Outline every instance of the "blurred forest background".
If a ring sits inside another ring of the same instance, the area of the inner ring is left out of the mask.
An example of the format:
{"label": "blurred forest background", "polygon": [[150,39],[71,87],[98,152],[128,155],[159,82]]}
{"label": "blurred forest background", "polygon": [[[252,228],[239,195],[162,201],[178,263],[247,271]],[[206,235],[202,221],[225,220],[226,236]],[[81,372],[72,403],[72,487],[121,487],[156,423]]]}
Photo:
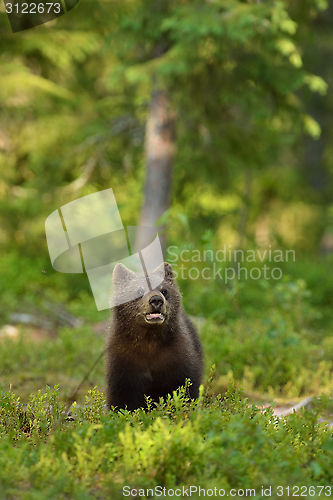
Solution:
{"label": "blurred forest background", "polygon": [[[297,261],[277,263],[284,273],[281,280],[234,280],[226,284],[216,280],[180,280],[185,306],[199,326],[206,353],[206,371],[216,363],[216,389],[223,391],[232,378],[255,398],[297,398],[308,394],[331,393],[333,377],[333,278],[332,274],[333,230],[333,2],[322,0],[121,0],[81,0],[77,7],[65,15],[40,27],[12,34],[3,2],[0,7],[0,224],[0,385],[6,389],[11,383],[17,394],[25,398],[30,391],[59,383],[69,395],[103,349],[103,331],[109,312],[97,312],[86,276],[56,273],[51,266],[45,237],[44,220],[55,209],[75,199],[106,188],[113,188],[124,225],[135,225],[148,220],[143,208],[146,181],[155,165],[149,163],[149,122],[157,95],[161,96],[168,129],[165,200],[153,216],[165,224],[167,245],[177,246],[176,252],[195,249],[216,251],[225,245],[245,250],[294,249]],[[103,364],[102,360],[86,382],[86,388],[95,385],[104,388]]]}

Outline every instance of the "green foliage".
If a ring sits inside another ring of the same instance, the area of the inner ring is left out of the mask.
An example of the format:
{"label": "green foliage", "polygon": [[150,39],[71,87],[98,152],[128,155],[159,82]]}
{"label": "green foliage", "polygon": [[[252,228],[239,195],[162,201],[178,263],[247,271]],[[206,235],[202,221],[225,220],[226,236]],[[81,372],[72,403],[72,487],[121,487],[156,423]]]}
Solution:
{"label": "green foliage", "polygon": [[[302,63],[302,49],[297,32],[307,29],[310,17],[303,14],[300,2],[252,2],[248,1],[218,2],[185,1],[180,5],[176,2],[155,2],[151,0],[142,0],[119,6],[119,23],[110,37],[113,49],[118,56],[118,65],[110,70],[109,88],[113,90],[127,84],[137,91],[137,103],[149,99],[154,75],[159,85],[167,89],[172,99],[177,115],[177,143],[175,201],[181,204],[197,200],[189,195],[187,179],[191,176],[190,194],[197,191],[204,181],[221,191],[234,194],[238,175],[246,168],[258,172],[273,164],[275,172],[285,168],[286,162],[291,169],[295,160],[284,155],[286,144],[291,154],[291,147],[304,131],[317,139],[320,133],[320,125],[306,112],[298,95],[302,88],[308,88],[313,92],[326,93],[327,85],[321,77],[309,73]],[[324,9],[324,3],[309,1],[308,8],[314,18],[317,8]],[[299,184],[303,184],[302,175],[298,175]]]}
{"label": "green foliage", "polygon": [[85,406],[82,413],[82,419],[94,424],[100,423],[100,419],[104,409],[106,402],[104,394],[97,390],[97,386],[93,390],[89,390],[85,398]]}
{"label": "green foliage", "polygon": [[[95,390],[90,392],[85,405],[79,412],[84,418],[79,418],[74,408],[74,420],[69,422],[57,413],[53,426],[49,425],[50,407],[63,410],[57,390],[31,395],[30,400],[35,402],[34,407],[23,408],[11,393],[1,394],[0,482],[2,495],[25,499],[32,498],[99,498],[111,495],[114,499],[123,497],[123,487],[138,488],[186,488],[199,485],[203,488],[255,488],[259,497],[261,487],[296,484],[315,487],[329,485],[332,480],[332,470],[328,465],[332,456],[332,435],[328,427],[317,422],[320,404],[312,411],[306,410],[282,419],[273,416],[271,407],[263,411],[255,406],[250,407],[240,392],[230,385],[224,398],[200,396],[198,401],[188,403],[185,388],[147,413],[142,410],[132,412],[106,412],[101,404],[102,395]],[[33,425],[25,429],[17,411],[24,412]]]}
{"label": "green foliage", "polygon": [[23,435],[31,435],[37,433],[38,436],[43,437],[47,435],[50,431],[54,422],[61,418],[63,412],[65,407],[59,400],[59,386],[55,386],[51,391],[50,387],[46,386],[46,392],[42,395],[40,390],[36,393],[32,393],[25,408],[20,403],[20,398],[16,398],[12,392],[0,393],[0,409],[1,411],[0,418],[1,431],[8,435],[15,441],[21,439]]}
{"label": "green foliage", "polygon": [[[210,211],[196,203],[202,198],[196,195],[205,181],[206,197],[236,196],[237,202],[227,223],[235,229],[243,203],[241,183],[244,169],[250,170],[263,191],[251,201],[251,212],[254,219],[268,208],[262,205],[284,195],[272,193],[272,186],[265,186],[265,175],[276,191],[279,184],[298,201],[304,199],[304,193],[322,203],[322,195],[309,190],[303,164],[299,165],[298,147],[304,130],[317,138],[321,127],[302,101],[315,100],[313,93],[325,94],[326,84],[313,65],[304,48],[308,44],[306,34],[316,32],[312,22],[327,3],[313,0],[292,2],[287,1],[257,2],[236,0],[231,2],[169,1],[138,0],[131,2],[87,1],[52,23],[12,36],[4,10],[0,12],[0,24],[3,28],[0,63],[4,83],[0,92],[0,246],[7,251],[16,247],[21,255],[47,255],[44,234],[44,219],[57,207],[80,196],[112,186],[125,223],[135,224],[134,217],[142,203],[141,187],[144,176],[144,128],[152,86],[152,76],[156,75],[158,84],[167,88],[177,115],[177,136],[173,200],[175,207],[185,206],[193,232],[216,226],[221,214],[216,202]],[[81,278],[80,287],[86,286]]]}
{"label": "green foliage", "polygon": [[231,326],[214,326],[209,322],[203,327],[202,334],[208,360],[216,362],[217,366],[217,373],[221,377],[216,381],[220,391],[224,388],[230,378],[238,381],[248,393],[266,393],[268,398],[273,398],[279,395],[290,398],[298,397],[302,394],[317,394],[323,391],[331,391],[332,385],[332,350],[325,348],[326,342],[315,344],[305,335],[303,337],[295,332],[290,324],[280,317],[272,319],[267,318],[264,322],[252,319],[250,332],[242,320],[237,320]]}
{"label": "green foliage", "polygon": [[90,365],[92,360],[96,359],[103,349],[103,338],[98,337],[88,326],[76,329],[64,328],[60,331],[58,336],[55,341],[51,341],[47,338],[38,343],[35,342],[29,338],[28,332],[23,332],[18,342],[14,342],[10,339],[5,339],[2,344],[1,349],[1,373],[10,375],[14,375],[21,372],[23,365],[26,372],[33,371],[36,375],[40,375],[44,373],[61,372],[64,374],[72,374],[80,377],[84,372],[86,367]]}
{"label": "green foliage", "polygon": [[[82,326],[76,329],[62,328],[56,339],[52,340],[46,335],[36,342],[31,336],[31,328],[23,328],[20,338],[16,340],[6,338],[1,340],[0,359],[0,385],[2,389],[12,386],[16,393],[19,393],[23,400],[27,402],[29,392],[36,390],[46,385],[53,385],[59,383],[66,388],[65,394],[62,394],[62,399],[66,400],[73,395],[94,362],[104,351],[104,341],[103,337],[95,333],[91,326]],[[94,384],[104,387],[104,369],[103,360],[100,360],[92,374],[84,384],[78,396],[80,400],[83,392]]]}

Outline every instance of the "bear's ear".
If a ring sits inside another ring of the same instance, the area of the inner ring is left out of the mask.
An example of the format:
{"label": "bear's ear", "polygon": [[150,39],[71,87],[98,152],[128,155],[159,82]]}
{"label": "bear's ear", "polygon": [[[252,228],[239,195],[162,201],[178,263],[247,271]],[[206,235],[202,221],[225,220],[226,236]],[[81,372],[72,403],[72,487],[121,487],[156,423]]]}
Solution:
{"label": "bear's ear", "polygon": [[164,262],[165,272],[166,279],[167,278],[173,279],[174,277],[173,269],[170,263]]}
{"label": "bear's ear", "polygon": [[154,274],[164,273],[165,277],[165,279],[173,279],[174,277],[173,269],[172,268],[171,264],[164,262],[154,271]]}
{"label": "bear's ear", "polygon": [[135,277],[135,273],[127,268],[121,263],[117,263],[113,271],[112,280],[114,284],[123,284],[123,283],[128,281],[134,277]]}

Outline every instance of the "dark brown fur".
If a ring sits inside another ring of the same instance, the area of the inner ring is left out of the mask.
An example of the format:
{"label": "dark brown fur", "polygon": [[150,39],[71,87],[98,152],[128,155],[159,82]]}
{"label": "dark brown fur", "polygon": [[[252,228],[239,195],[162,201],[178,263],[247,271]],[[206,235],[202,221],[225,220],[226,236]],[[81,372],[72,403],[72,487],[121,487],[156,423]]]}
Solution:
{"label": "dark brown fur", "polygon": [[121,264],[117,264],[113,276],[115,295],[122,294],[127,290],[138,290],[138,298],[114,307],[107,339],[106,355],[107,405],[130,410],[146,406],[144,395],[149,396],[155,401],[170,394],[180,386],[184,385],[188,377],[192,383],[189,389],[190,398],[198,397],[202,374],[202,348],[196,331],[181,305],[181,296],[174,279],[171,264],[165,263],[155,273],[166,270],[163,283],[151,291],[144,294],[141,287],[146,278],[138,276]]}

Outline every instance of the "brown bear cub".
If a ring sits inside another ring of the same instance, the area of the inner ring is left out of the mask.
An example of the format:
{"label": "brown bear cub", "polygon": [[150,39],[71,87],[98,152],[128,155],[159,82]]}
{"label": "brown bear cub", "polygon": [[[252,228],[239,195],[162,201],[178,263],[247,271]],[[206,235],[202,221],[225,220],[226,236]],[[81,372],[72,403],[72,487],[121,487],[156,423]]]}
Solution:
{"label": "brown bear cub", "polygon": [[164,281],[154,289],[146,292],[148,287],[145,276],[135,274],[119,262],[113,272],[114,295],[118,297],[135,296],[134,300],[115,305],[111,317],[111,323],[107,337],[106,356],[107,392],[107,405],[132,411],[141,407],[146,408],[145,394],[158,403],[160,397],[164,397],[185,384],[185,380],[189,378],[192,384],[189,389],[190,398],[198,398],[203,366],[202,355],[202,348],[196,330],[181,305],[181,295],[175,282],[171,265],[167,263],[162,264],[152,275],[163,272]]}

